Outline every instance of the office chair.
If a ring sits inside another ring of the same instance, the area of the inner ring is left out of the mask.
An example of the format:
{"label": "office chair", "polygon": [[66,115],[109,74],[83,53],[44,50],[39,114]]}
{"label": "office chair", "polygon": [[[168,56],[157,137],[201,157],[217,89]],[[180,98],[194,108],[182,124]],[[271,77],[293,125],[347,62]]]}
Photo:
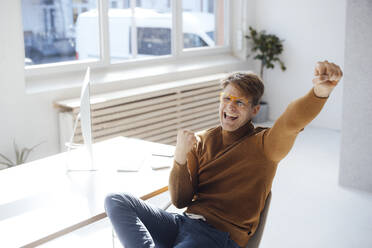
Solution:
{"label": "office chair", "polygon": [[260,215],[260,220],[257,228],[254,234],[250,239],[247,244],[246,248],[258,248],[261,241],[264,229],[266,222],[268,211],[271,201],[272,194],[271,190],[266,199],[264,208],[262,211]]}

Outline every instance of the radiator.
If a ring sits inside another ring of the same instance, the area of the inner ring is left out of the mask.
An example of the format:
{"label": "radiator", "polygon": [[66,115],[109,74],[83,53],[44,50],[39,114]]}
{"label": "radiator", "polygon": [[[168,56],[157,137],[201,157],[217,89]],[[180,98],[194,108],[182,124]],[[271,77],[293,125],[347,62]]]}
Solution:
{"label": "radiator", "polygon": [[[92,132],[93,142],[96,142],[118,136],[132,137],[165,144],[176,145],[177,130],[182,129],[188,129],[195,132],[213,127],[219,124],[218,108],[219,104],[220,79],[227,75],[222,73],[207,76],[143,87],[139,88],[96,95],[91,96],[91,112]],[[57,101],[55,104],[59,110],[60,138],[60,146],[62,151],[65,150],[65,142],[68,142],[72,136],[73,126],[79,112],[80,99],[72,99]],[[74,143],[82,143],[83,141],[79,122],[74,138]]]}

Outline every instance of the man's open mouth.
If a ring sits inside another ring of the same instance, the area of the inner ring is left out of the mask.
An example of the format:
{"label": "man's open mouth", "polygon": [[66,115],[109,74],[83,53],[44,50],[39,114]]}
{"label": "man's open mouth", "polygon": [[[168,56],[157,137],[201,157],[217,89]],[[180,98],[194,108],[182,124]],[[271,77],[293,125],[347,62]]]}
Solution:
{"label": "man's open mouth", "polygon": [[224,119],[231,120],[235,120],[239,117],[238,116],[228,115],[225,111],[224,113]]}

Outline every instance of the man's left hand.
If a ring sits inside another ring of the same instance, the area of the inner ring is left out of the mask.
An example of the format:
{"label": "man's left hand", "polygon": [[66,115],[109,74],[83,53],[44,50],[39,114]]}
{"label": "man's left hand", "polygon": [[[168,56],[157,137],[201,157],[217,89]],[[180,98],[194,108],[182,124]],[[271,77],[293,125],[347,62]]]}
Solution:
{"label": "man's left hand", "polygon": [[343,74],[339,66],[333,63],[331,63],[326,60],[323,62],[318,62],[315,68],[314,74],[315,78],[312,80],[314,85],[314,92],[316,96],[321,97],[328,97],[334,88],[338,83],[342,77],[344,75]]}

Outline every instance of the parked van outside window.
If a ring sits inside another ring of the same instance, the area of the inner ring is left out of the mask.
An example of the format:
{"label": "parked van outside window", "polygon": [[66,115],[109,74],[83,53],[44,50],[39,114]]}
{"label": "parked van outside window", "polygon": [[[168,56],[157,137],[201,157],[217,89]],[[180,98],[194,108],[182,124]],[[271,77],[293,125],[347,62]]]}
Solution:
{"label": "parked van outside window", "polygon": [[[151,9],[135,8],[135,16],[132,17],[132,9],[109,9],[108,13],[109,19],[109,38],[111,62],[115,62],[134,58],[131,34],[132,22],[134,18],[136,27],[137,53],[137,57],[143,57],[169,55],[171,54],[171,47],[172,17],[171,13],[160,13]],[[214,24],[215,22],[213,14],[207,13],[183,12],[183,34],[184,48],[204,47],[216,45],[213,38],[215,28]],[[98,26],[93,24],[96,23],[98,18],[98,13],[96,9],[80,14],[78,17],[76,27],[76,50],[78,59],[100,59],[99,39],[92,34],[98,32]]]}

